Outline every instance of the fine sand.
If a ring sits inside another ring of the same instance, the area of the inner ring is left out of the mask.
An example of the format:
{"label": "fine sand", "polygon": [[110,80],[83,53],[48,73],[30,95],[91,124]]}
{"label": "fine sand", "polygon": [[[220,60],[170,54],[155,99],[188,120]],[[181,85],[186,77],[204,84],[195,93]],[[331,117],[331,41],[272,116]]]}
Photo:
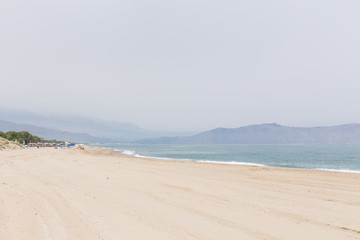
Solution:
{"label": "fine sand", "polygon": [[126,157],[110,150],[90,149],[83,151],[77,150],[43,149],[0,150],[0,240],[61,239],[158,240],[186,239],[217,240],[277,239],[290,240],[298,239],[331,240],[360,239],[360,174],[275,168],[183,162]]}

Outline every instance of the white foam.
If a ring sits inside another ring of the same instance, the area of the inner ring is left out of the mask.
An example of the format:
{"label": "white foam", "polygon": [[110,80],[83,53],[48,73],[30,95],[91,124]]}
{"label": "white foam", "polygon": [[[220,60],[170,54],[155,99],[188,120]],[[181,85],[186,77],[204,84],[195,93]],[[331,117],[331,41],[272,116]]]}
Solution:
{"label": "white foam", "polygon": [[327,171],[336,172],[351,173],[355,173],[360,174],[360,171],[358,170],[342,169],[333,169],[319,168],[315,169],[318,170]]}
{"label": "white foam", "polygon": [[232,161],[228,162],[224,161],[212,161],[204,160],[200,160],[196,162],[211,163],[221,164],[234,165],[238,165],[253,166],[257,166],[264,167],[267,165],[253,163],[243,162],[238,162]]}
{"label": "white foam", "polygon": [[157,159],[162,160],[181,161],[187,161],[205,163],[223,164],[234,165],[238,165],[255,166],[259,166],[263,167],[267,165],[252,163],[244,162],[240,162],[230,161],[232,162],[220,161],[203,160],[189,159],[176,159],[172,158],[156,157],[146,156],[138,154],[134,151],[130,150],[117,150],[119,151],[123,154],[128,156],[132,156],[140,158]]}
{"label": "white foam", "polygon": [[136,156],[137,155],[135,151],[129,150],[122,150],[121,153],[128,156]]}
{"label": "white foam", "polygon": [[[141,155],[132,150],[122,150],[110,148],[102,148],[105,149],[112,149],[116,151],[118,151],[127,156],[131,156],[140,158],[157,159],[161,160],[180,161],[188,161],[192,162],[209,163],[218,164],[235,165],[254,166],[263,167],[267,167],[267,165],[254,163],[245,162],[227,161],[218,161],[206,160],[186,159],[175,159],[173,158],[155,157]],[[316,168],[316,170],[327,171],[336,172],[351,173],[355,173],[360,174],[360,170],[340,169],[332,169],[320,168]]]}

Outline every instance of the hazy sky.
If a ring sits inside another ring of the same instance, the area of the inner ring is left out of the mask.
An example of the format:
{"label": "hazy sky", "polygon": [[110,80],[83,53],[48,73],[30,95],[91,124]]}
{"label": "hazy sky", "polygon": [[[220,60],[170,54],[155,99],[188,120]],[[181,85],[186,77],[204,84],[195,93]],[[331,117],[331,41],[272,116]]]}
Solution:
{"label": "hazy sky", "polygon": [[130,121],[148,129],[167,130],[197,131],[220,127],[237,127],[255,123],[276,122],[283,125],[300,126],[333,125],[360,121],[360,0],[304,0],[300,1],[278,0],[271,1],[265,0],[123,0],[0,0],[0,107],[27,109],[39,113],[76,114],[110,120]]}

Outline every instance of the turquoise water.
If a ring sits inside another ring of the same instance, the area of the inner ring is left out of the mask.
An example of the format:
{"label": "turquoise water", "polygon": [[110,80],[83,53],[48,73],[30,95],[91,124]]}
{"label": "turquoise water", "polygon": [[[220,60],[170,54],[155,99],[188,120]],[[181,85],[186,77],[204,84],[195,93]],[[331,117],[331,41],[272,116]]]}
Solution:
{"label": "turquoise water", "polygon": [[95,146],[110,148],[118,150],[127,155],[152,157],[156,158],[173,159],[187,161],[196,161],[215,162],[229,164],[264,165],[268,166],[298,168],[318,169],[360,173],[360,145],[348,145],[147,145],[125,144],[106,144]]}

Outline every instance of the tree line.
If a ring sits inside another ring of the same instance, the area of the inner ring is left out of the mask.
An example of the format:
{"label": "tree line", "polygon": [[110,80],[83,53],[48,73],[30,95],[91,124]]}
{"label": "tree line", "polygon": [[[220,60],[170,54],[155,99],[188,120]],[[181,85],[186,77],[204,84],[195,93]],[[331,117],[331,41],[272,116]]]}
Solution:
{"label": "tree line", "polygon": [[11,141],[16,141],[20,143],[26,142],[24,144],[33,143],[39,142],[43,139],[39,138],[41,137],[35,136],[26,131],[17,132],[13,131],[9,131],[5,133],[1,131],[0,132],[0,137],[4,138]]}

